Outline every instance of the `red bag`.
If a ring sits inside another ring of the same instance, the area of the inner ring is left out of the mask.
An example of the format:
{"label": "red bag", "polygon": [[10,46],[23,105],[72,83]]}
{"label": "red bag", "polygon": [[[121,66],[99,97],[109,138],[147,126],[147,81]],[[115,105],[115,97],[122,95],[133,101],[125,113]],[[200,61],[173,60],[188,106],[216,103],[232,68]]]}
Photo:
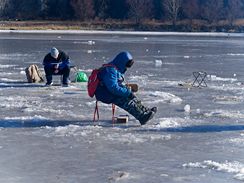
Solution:
{"label": "red bag", "polygon": [[100,72],[102,68],[107,67],[114,67],[117,71],[117,69],[114,65],[110,64],[104,64],[101,68],[97,69],[94,69],[88,79],[87,89],[88,93],[88,95],[92,98],[94,97],[97,87],[100,81],[98,77],[98,73]]}
{"label": "red bag", "polygon": [[101,69],[94,69],[88,79],[88,86],[87,84],[88,95],[92,98],[93,98],[97,87],[100,81],[99,82],[98,76],[97,76],[100,70]]}

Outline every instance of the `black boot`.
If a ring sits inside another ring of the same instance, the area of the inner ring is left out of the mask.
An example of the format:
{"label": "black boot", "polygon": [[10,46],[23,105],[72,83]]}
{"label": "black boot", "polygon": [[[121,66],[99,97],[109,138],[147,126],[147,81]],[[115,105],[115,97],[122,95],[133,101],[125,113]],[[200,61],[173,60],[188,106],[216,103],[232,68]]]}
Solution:
{"label": "black boot", "polygon": [[145,125],[148,121],[152,119],[157,111],[157,107],[154,107],[149,110],[151,111],[148,111],[145,115],[140,118],[142,119],[139,119],[139,120],[141,124],[141,125]]}
{"label": "black boot", "polygon": [[46,79],[47,83],[46,81],[46,86],[51,86],[53,84],[52,79],[52,75],[46,75]]}
{"label": "black boot", "polygon": [[121,108],[125,110],[135,117],[138,121],[139,120],[142,125],[146,124],[146,122],[148,122],[153,117],[157,110],[157,108],[155,107],[151,109],[146,107],[143,105],[142,105],[141,101],[136,98],[136,97],[132,99],[126,98],[121,98],[123,97],[119,98],[115,101],[113,103]]}
{"label": "black boot", "polygon": [[157,111],[157,107],[153,107],[152,109],[151,107],[151,112],[152,110],[155,114]]}
{"label": "black boot", "polygon": [[65,68],[64,67],[62,71],[63,75],[63,84],[64,86],[68,85],[69,81],[70,68],[67,66]]}

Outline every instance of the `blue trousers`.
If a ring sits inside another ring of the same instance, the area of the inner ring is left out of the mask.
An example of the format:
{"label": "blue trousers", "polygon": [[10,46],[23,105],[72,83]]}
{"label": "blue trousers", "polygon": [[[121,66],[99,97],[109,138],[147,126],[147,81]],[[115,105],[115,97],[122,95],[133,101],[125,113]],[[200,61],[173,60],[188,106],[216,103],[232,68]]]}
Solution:
{"label": "blue trousers", "polygon": [[68,82],[70,71],[70,67],[67,65],[63,66],[65,67],[59,68],[59,72],[58,73],[54,73],[55,70],[53,65],[51,66],[44,66],[44,68],[46,76],[47,83],[51,83],[52,81],[52,75],[63,75],[63,84],[68,84]]}

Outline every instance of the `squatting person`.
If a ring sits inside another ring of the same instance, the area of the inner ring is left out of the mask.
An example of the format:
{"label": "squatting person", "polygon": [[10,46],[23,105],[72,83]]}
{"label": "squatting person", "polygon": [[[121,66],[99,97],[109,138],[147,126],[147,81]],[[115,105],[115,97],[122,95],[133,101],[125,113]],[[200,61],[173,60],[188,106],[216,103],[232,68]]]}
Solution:
{"label": "squatting person", "polygon": [[50,86],[53,84],[52,79],[52,75],[63,75],[63,79],[62,82],[63,86],[68,86],[69,77],[70,71],[70,61],[69,57],[66,53],[54,47],[52,49],[51,47],[50,53],[47,54],[44,58],[43,62],[46,78],[46,86]]}

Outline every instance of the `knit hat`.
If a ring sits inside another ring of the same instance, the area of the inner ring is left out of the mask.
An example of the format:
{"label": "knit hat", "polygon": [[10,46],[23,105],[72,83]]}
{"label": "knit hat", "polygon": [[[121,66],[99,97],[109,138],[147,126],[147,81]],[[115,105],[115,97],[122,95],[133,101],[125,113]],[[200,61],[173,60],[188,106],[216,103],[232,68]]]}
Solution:
{"label": "knit hat", "polygon": [[59,54],[59,52],[57,48],[54,47],[50,49],[52,50],[50,51],[51,55],[53,58],[57,58]]}

